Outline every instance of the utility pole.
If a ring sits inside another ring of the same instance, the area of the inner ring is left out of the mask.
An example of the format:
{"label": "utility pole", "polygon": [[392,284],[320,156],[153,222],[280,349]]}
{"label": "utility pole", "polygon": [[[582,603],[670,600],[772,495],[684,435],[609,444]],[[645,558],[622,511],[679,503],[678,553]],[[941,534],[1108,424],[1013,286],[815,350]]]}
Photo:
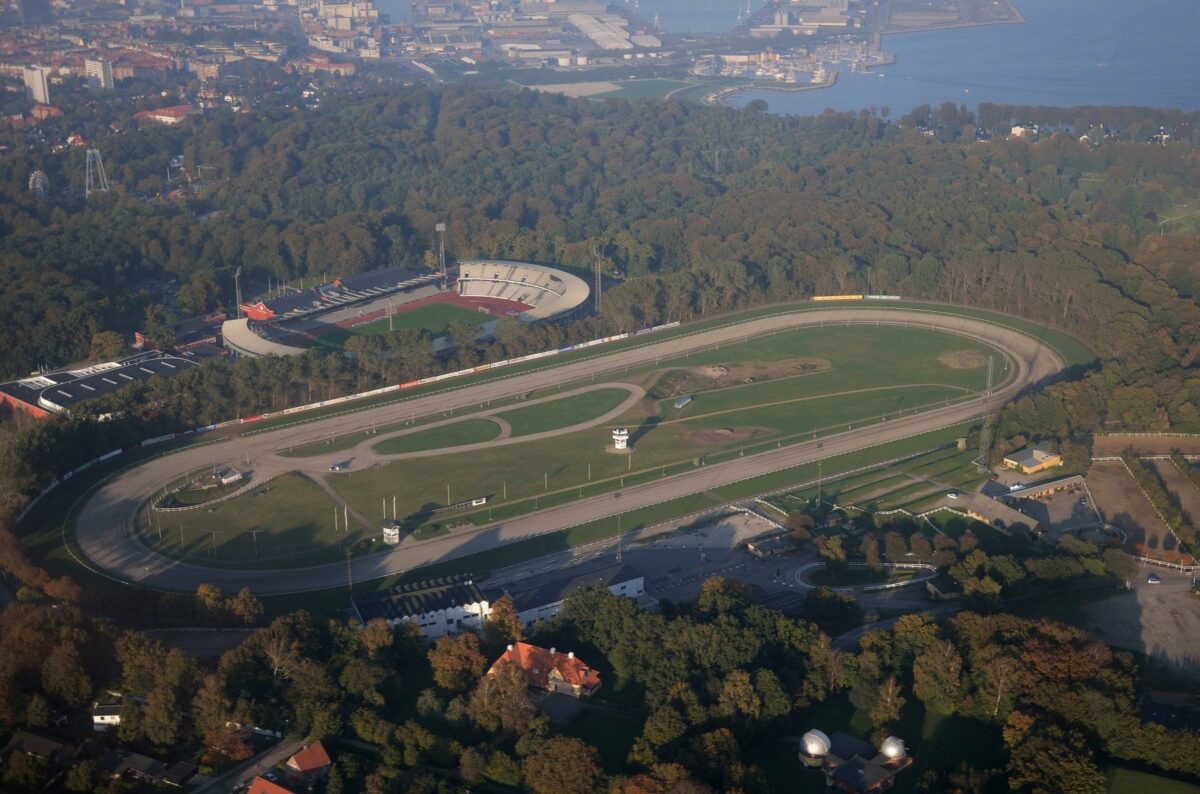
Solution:
{"label": "utility pole", "polygon": [[235,271],[234,277],[235,279],[235,288],[237,308],[237,316],[240,320],[242,316],[242,299],[240,283],[240,277],[242,272],[242,268],[240,265]]}
{"label": "utility pole", "polygon": [[344,529],[347,534],[349,530],[348,513],[348,505],[344,505]]}
{"label": "utility pole", "polygon": [[988,467],[988,460],[990,449],[991,424],[992,420],[991,411],[991,396],[993,381],[993,356],[988,356],[987,379],[984,396],[985,404],[983,425],[980,438],[980,448],[979,471],[986,471]]}
{"label": "utility pole", "polygon": [[594,277],[595,281],[594,288],[594,299],[595,311],[597,315],[601,314],[602,308],[602,288],[600,247],[595,244],[592,248],[594,267]]}

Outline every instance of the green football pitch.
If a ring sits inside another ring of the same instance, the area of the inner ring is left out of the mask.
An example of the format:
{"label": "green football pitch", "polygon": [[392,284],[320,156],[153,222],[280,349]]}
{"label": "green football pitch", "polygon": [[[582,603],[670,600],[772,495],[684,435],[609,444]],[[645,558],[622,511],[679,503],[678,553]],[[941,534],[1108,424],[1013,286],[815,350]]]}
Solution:
{"label": "green football pitch", "polygon": [[352,336],[385,334],[392,330],[427,330],[434,337],[444,335],[451,322],[457,321],[478,327],[497,319],[489,314],[449,304],[430,304],[407,311],[401,311],[393,315],[349,328],[334,328],[315,339],[314,346],[341,348]]}

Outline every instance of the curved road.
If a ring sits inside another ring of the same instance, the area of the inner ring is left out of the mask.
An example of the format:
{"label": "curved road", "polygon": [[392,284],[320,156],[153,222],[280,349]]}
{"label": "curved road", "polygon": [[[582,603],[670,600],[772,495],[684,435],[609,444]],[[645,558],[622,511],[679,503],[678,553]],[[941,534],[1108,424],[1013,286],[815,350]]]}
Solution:
{"label": "curved road", "polygon": [[[753,319],[652,344],[484,382],[298,426],[283,428],[172,454],[119,474],[91,493],[79,514],[76,539],[91,567],[111,577],[165,590],[194,591],[199,583],[213,583],[228,591],[249,586],[257,596],[316,590],[346,585],[347,570],[345,562],[296,569],[256,571],[221,569],[166,558],[145,547],[131,531],[139,506],[156,490],[194,470],[224,461],[267,472],[285,461],[289,469],[313,467],[313,459],[280,458],[275,452],[384,424],[485,406],[492,401],[590,379],[639,365],[787,329],[846,324],[904,325],[954,333],[1002,349],[1009,357],[1011,378],[993,394],[993,408],[1063,370],[1065,363],[1050,347],[1022,332],[969,317],[907,309],[865,308],[812,309]],[[623,490],[619,509],[624,512],[776,471],[973,420],[985,414],[985,398],[975,399],[722,463]],[[354,559],[351,564],[355,582],[373,579],[616,514],[618,506],[610,493],[433,539],[418,542],[410,537],[389,552]]]}

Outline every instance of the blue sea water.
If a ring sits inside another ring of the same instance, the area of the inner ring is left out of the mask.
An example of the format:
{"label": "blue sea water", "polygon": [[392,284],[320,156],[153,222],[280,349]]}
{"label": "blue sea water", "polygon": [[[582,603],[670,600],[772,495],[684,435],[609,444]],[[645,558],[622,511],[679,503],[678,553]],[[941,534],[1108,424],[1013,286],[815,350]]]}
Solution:
{"label": "blue sea water", "polygon": [[868,74],[853,74],[843,68],[833,88],[799,93],[759,90],[740,93],[731,101],[739,106],[758,97],[767,101],[772,113],[812,115],[829,108],[842,111],[889,107],[897,116],[923,103],[959,102],[973,106],[980,102],[1025,105],[1130,105],[1199,110],[1200,102],[1200,1],[1188,0],[1014,0],[1027,23],[884,36],[883,49],[896,54],[897,63]]}

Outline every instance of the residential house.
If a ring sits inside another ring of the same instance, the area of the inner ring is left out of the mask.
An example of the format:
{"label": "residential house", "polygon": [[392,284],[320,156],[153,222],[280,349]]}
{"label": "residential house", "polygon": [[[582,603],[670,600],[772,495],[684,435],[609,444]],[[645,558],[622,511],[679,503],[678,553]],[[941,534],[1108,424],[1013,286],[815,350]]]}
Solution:
{"label": "residential house", "polygon": [[15,752],[21,752],[28,756],[45,761],[54,766],[65,765],[74,754],[76,748],[72,745],[46,738],[23,730],[17,730],[10,741],[0,752],[0,759],[6,760]]}
{"label": "residential house", "polygon": [[189,104],[185,104],[152,110],[136,112],[133,117],[137,121],[147,121],[169,125],[179,124],[190,116],[199,114],[201,112]]}
{"label": "residential house", "polygon": [[198,772],[198,766],[189,762],[181,761],[177,761],[165,769],[161,777],[161,782],[168,785],[181,788],[187,785]]}
{"label": "residential house", "polygon": [[590,696],[598,690],[601,682],[599,674],[571,652],[564,654],[553,648],[547,649],[521,642],[508,646],[506,652],[493,664],[488,673],[493,674],[502,664],[509,663],[516,665],[524,674],[532,688],[569,695],[573,697]]}
{"label": "residential house", "polygon": [[286,773],[290,782],[309,787],[317,780],[327,774],[332,763],[330,757],[320,741],[307,745],[287,760],[286,765]]}
{"label": "residential house", "polygon": [[246,794],[295,794],[290,789],[261,777],[254,777]]}
{"label": "residential house", "polygon": [[122,704],[103,704],[96,703],[92,709],[92,716],[93,730],[98,731],[107,731],[120,725],[123,708]]}

